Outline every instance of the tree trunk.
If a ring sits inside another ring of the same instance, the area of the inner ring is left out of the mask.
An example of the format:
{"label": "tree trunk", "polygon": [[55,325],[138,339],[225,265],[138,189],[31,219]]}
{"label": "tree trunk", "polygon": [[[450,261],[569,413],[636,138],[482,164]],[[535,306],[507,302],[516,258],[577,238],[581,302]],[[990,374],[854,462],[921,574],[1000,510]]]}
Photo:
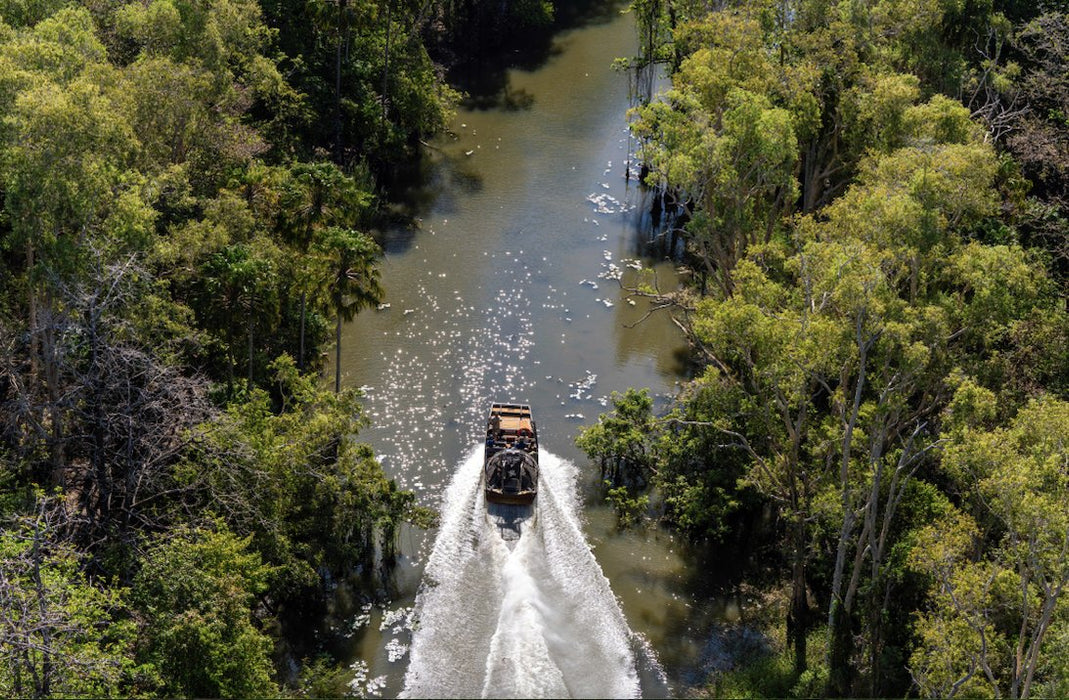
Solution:
{"label": "tree trunk", "polygon": [[301,294],[300,309],[300,323],[298,369],[304,370],[305,352],[306,302],[306,291],[302,290]]}
{"label": "tree trunk", "polygon": [[392,8],[391,3],[387,0],[386,5],[386,25],[384,55],[384,60],[383,81],[381,99],[382,106],[380,120],[380,129],[384,130],[386,121],[387,112],[388,79],[389,73],[390,51],[391,31],[392,27],[391,14]]}
{"label": "tree trunk", "polygon": [[37,295],[33,279],[33,269],[35,265],[35,250],[31,241],[27,240],[26,248],[28,310],[29,351],[31,374],[36,375],[39,365],[39,336]]}
{"label": "tree trunk", "polygon": [[341,346],[342,326],[343,320],[339,309],[336,325],[336,348],[335,371],[335,394],[340,393],[341,373]]}
{"label": "tree trunk", "polygon": [[[857,381],[850,413],[845,421],[840,470],[841,507],[843,514],[843,522],[837,544],[828,621],[829,648],[828,657],[829,673],[826,694],[836,696],[844,696],[850,693],[850,635],[853,592],[844,595],[843,584],[846,568],[847,551],[854,537],[856,520],[849,471],[853,435],[858,419],[866,378],[867,353],[870,342],[862,336],[864,317],[863,311],[856,320],[855,328],[856,332],[855,338],[859,352]],[[864,534],[868,528],[863,528],[862,535],[855,544],[857,555],[854,563],[851,589],[855,586],[864,549]],[[865,512],[867,517],[873,513],[874,504],[870,500],[870,508]],[[848,376],[848,370],[843,368],[843,377]]]}
{"label": "tree trunk", "polygon": [[37,594],[38,611],[40,616],[41,625],[39,631],[41,638],[41,672],[37,684],[38,697],[48,697],[50,693],[50,683],[53,670],[51,647],[52,647],[51,629],[45,592],[41,571],[41,564],[43,556],[40,550],[40,543],[41,535],[39,522],[34,524],[34,531],[32,553],[34,586]]}
{"label": "tree trunk", "polygon": [[46,386],[51,424],[50,429],[50,443],[49,448],[52,473],[51,480],[54,485],[65,488],[66,469],[64,444],[65,438],[65,417],[60,403],[59,370],[59,339],[56,326],[58,322],[55,313],[56,305],[51,293],[46,291],[45,298],[46,323],[40,328],[42,345],[42,368]]}
{"label": "tree trunk", "polygon": [[248,363],[247,376],[249,388],[251,388],[253,381],[254,338],[254,323],[255,313],[253,308],[250,308],[248,328],[248,338],[247,343]]}
{"label": "tree trunk", "polygon": [[336,49],[335,122],[335,141],[334,145],[336,157],[340,158],[342,151],[342,127],[343,123],[341,107],[342,101],[341,95],[342,79],[342,65],[343,43],[347,27],[346,15],[347,0],[339,0],[338,4],[339,22],[339,31]]}
{"label": "tree trunk", "polygon": [[788,643],[794,646],[794,670],[797,675],[803,674],[807,666],[807,645],[806,634],[808,626],[808,608],[805,565],[805,530],[801,515],[796,515],[797,521],[791,525],[792,535],[792,598],[787,620],[787,635]]}
{"label": "tree trunk", "polygon": [[[226,337],[227,349],[226,353],[227,359],[227,381],[228,390],[232,389],[236,371],[236,361],[234,345],[234,339],[233,324],[228,323],[226,326]],[[229,303],[228,307],[233,308]]]}

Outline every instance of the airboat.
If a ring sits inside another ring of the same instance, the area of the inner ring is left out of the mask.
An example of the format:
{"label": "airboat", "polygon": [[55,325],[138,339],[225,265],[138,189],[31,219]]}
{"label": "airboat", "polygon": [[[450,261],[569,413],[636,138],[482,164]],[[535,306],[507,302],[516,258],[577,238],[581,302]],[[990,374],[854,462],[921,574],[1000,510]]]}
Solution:
{"label": "airboat", "polygon": [[537,428],[529,405],[513,403],[492,403],[487,420],[483,475],[486,501],[491,504],[528,505],[533,503],[537,495],[539,476]]}

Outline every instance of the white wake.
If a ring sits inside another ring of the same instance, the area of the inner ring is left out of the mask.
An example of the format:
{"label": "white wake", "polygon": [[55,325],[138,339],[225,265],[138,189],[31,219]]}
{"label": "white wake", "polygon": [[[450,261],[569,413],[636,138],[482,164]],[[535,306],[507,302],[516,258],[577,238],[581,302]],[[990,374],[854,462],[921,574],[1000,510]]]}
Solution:
{"label": "white wake", "polygon": [[638,697],[640,690],[630,632],[618,604],[580,529],[576,491],[576,468],[569,462],[540,449],[540,485],[533,523],[525,523],[512,550],[487,516],[481,481],[482,447],[473,449],[455,473],[443,500],[441,526],[416,603],[417,620],[402,697]]}

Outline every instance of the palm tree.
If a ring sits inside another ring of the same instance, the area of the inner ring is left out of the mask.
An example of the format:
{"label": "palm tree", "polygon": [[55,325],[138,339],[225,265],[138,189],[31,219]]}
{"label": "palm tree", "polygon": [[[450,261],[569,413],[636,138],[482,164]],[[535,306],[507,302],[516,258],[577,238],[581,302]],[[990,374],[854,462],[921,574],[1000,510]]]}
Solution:
{"label": "palm tree", "polygon": [[250,386],[253,379],[254,355],[254,333],[258,319],[274,325],[278,302],[275,293],[275,270],[270,260],[256,255],[248,245],[237,244],[226,247],[209,257],[200,270],[200,286],[204,301],[202,308],[207,309],[204,323],[210,328],[223,334],[226,346],[228,386],[232,385],[238,360],[235,316],[239,311],[245,313],[248,363],[247,374]]}
{"label": "palm tree", "polygon": [[[372,197],[361,188],[355,179],[347,175],[332,163],[296,163],[290,170],[288,181],[284,187],[281,199],[280,225],[303,258],[319,229],[326,226],[358,225]],[[298,283],[300,290],[300,331],[299,336],[298,367],[304,369],[306,356],[305,341],[306,312],[308,288],[304,276],[299,273]]]}
{"label": "palm tree", "polygon": [[378,304],[382,299],[384,293],[379,282],[379,271],[375,265],[382,253],[381,249],[369,235],[354,230],[337,227],[330,227],[322,231],[317,247],[322,251],[328,264],[329,276],[328,288],[336,316],[335,393],[340,392],[341,369],[341,334],[343,322],[351,321],[360,310]]}

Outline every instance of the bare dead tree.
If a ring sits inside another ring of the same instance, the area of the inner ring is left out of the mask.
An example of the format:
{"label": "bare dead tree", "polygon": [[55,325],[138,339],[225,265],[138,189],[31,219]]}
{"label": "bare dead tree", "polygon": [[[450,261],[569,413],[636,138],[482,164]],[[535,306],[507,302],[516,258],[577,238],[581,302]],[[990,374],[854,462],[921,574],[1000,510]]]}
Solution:
{"label": "bare dead tree", "polygon": [[[84,281],[56,284],[62,303],[48,321],[56,352],[55,388],[42,388],[43,382],[28,363],[17,360],[25,341],[10,333],[5,339],[6,358],[0,365],[0,398],[4,409],[0,427],[13,455],[25,466],[27,482],[64,489],[67,500],[76,507],[80,519],[70,519],[65,527],[77,535],[80,546],[91,548],[116,537],[125,542],[140,530],[161,528],[167,511],[192,499],[204,480],[197,475],[178,475],[175,468],[200,435],[199,426],[215,413],[207,398],[207,381],[160,361],[139,339],[129,317],[143,295],[147,274],[132,257],[110,264],[102,264]],[[63,454],[60,473],[48,472],[57,465],[43,455]]]}
{"label": "bare dead tree", "polygon": [[985,34],[977,34],[973,49],[980,58],[979,71],[964,85],[969,94],[961,96],[973,118],[981,120],[988,128],[987,138],[1000,143],[1011,133],[1020,127],[1021,119],[1030,112],[1031,108],[1025,97],[1024,91],[1018,82],[999,79],[999,73],[1007,69],[1006,48],[1007,37],[995,27],[989,25]]}

